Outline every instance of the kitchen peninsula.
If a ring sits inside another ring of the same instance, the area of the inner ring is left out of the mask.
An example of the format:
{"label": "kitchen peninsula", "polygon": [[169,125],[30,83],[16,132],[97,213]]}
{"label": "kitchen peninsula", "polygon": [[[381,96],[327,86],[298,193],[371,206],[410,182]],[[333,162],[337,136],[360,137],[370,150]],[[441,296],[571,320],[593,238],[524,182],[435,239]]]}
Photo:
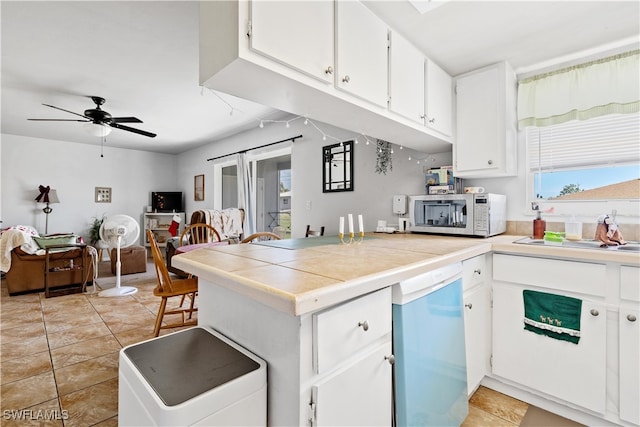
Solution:
{"label": "kitchen peninsula", "polygon": [[[633,268],[640,266],[639,254],[532,246],[513,244],[518,236],[503,235],[486,239],[410,234],[367,234],[363,242],[346,245],[339,244],[337,237],[324,237],[316,245],[269,242],[262,244],[218,246],[177,256],[172,261],[177,267],[200,277],[198,302],[200,324],[211,326],[268,362],[268,425],[324,425],[339,420],[344,424],[349,424],[349,413],[356,413],[360,423],[389,425],[391,420],[391,326],[390,322],[391,300],[390,287],[396,283],[435,269],[497,251],[547,259],[559,257],[589,262],[624,264]],[[332,331],[323,335],[323,329]],[[364,414],[371,417],[363,421]],[[491,272],[491,262],[486,266]]]}

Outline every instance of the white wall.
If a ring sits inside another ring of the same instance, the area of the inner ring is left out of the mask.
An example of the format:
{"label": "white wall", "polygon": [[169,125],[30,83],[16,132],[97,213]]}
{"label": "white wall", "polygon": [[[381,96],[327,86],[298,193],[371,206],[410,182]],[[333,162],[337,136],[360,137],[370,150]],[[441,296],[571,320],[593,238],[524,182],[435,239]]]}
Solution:
{"label": "white wall", "polygon": [[[178,155],[178,174],[180,183],[186,193],[186,205],[187,217],[194,209],[213,208],[213,164],[206,159],[281,140],[302,134],[303,138],[297,139],[292,148],[292,237],[303,237],[307,223],[316,228],[324,224],[326,234],[337,234],[339,216],[363,214],[366,231],[374,231],[378,218],[397,223],[397,217],[393,215],[391,208],[393,194],[422,194],[424,190],[423,162],[417,164],[416,159],[428,158],[428,167],[435,167],[451,164],[451,152],[429,156],[406,148],[401,150],[395,145],[393,159],[393,170],[384,175],[375,173],[376,151],[374,144],[367,145],[363,142],[354,145],[354,191],[335,193],[322,193],[322,147],[336,143],[333,139],[322,140],[322,134],[310,125],[304,125],[302,120],[294,120],[288,129],[281,123],[265,124],[264,129],[256,128]],[[319,122],[314,122],[325,134],[344,140],[354,139],[358,134]],[[205,202],[193,202],[193,176],[205,173]],[[308,201],[312,209],[306,209]],[[414,160],[407,160],[411,154]]]}
{"label": "white wall", "polygon": [[[3,227],[20,224],[34,226],[43,234],[45,227],[45,215],[42,211],[44,205],[35,203],[39,185],[48,185],[56,190],[61,203],[52,205],[53,212],[49,215],[49,233],[62,232],[73,232],[87,237],[88,229],[93,217],[116,214],[126,214],[140,222],[146,206],[150,203],[150,192],[155,191],[181,191],[180,186],[176,179],[176,155],[161,154],[132,150],[104,147],[104,158],[100,158],[100,146],[41,139],[3,134],[0,148],[2,164],[0,174]],[[112,187],[112,203],[94,203],[95,187]]]}

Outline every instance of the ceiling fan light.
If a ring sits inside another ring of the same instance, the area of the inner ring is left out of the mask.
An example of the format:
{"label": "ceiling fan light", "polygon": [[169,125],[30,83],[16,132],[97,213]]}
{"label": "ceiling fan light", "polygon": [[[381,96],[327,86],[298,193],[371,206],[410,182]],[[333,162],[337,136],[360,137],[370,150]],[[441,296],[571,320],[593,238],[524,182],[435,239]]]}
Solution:
{"label": "ceiling fan light", "polygon": [[84,124],[85,130],[91,135],[98,137],[102,137],[106,136],[110,134],[112,130],[109,126],[102,124],[90,122]]}

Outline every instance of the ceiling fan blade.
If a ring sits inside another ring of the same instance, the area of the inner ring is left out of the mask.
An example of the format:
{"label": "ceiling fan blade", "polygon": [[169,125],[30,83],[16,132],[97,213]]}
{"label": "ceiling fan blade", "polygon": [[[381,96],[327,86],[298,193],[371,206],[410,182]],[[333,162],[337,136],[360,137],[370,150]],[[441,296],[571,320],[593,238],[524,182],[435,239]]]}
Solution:
{"label": "ceiling fan blade", "polygon": [[51,105],[47,104],[41,104],[58,110],[59,110],[72,114],[82,117],[87,118],[85,119],[90,119],[90,118],[82,114],[77,113]]}
{"label": "ceiling fan blade", "polygon": [[92,120],[86,120],[88,119],[83,120],[75,119],[37,119],[29,118],[26,120],[35,121],[63,121],[82,122],[89,122]]}
{"label": "ceiling fan blade", "polygon": [[135,133],[153,138],[157,135],[156,134],[141,130],[118,124],[113,122],[108,125],[110,126],[119,129]]}
{"label": "ceiling fan blade", "polygon": [[115,123],[141,123],[143,122],[139,119],[135,117],[113,117],[112,116],[111,121]]}

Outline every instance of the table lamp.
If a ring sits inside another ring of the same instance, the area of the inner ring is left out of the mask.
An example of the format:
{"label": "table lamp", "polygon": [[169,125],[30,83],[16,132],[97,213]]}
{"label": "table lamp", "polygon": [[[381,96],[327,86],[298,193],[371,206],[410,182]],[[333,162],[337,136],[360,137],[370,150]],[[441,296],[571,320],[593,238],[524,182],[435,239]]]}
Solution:
{"label": "table lamp", "polygon": [[52,189],[48,186],[44,186],[40,185],[39,188],[40,194],[34,200],[39,203],[44,203],[47,205],[42,209],[46,216],[45,225],[45,235],[48,234],[48,217],[52,210],[50,204],[56,203],[60,202],[57,195],[57,191],[54,189]]}

